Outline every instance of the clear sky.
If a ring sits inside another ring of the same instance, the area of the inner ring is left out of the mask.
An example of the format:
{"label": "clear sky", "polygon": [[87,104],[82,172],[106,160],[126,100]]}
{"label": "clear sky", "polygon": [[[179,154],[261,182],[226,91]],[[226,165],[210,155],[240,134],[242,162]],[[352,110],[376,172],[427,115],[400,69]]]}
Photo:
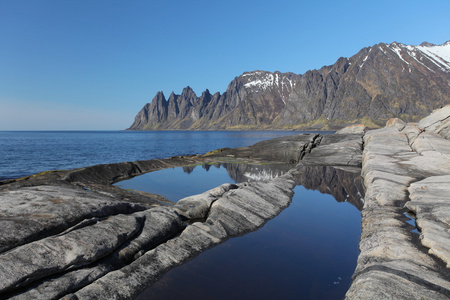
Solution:
{"label": "clear sky", "polygon": [[232,79],[246,71],[261,70],[301,73],[332,64],[341,56],[349,57],[357,53],[361,48],[382,42],[389,43],[396,41],[406,44],[418,45],[424,41],[441,44],[450,39],[450,0],[401,0],[354,1],[254,0],[200,1],[64,0],[0,0],[0,130],[119,130],[129,127],[138,111],[161,90],[168,97],[171,91],[178,94],[189,84],[199,96],[207,88],[212,92],[224,92]]}

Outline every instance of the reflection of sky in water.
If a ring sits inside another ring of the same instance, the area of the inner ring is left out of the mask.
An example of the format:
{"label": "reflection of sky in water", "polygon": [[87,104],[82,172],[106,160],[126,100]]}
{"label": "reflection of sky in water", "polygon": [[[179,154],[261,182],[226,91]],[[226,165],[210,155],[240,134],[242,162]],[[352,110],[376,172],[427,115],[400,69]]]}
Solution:
{"label": "reflection of sky in water", "polygon": [[[360,233],[360,213],[352,204],[336,202],[332,196],[297,186],[291,205],[257,231],[228,241],[204,252],[189,262],[173,269],[142,293],[137,299],[343,299],[351,281],[351,276],[356,266]],[[180,168],[170,169],[147,174],[129,180],[143,179],[133,187],[127,184],[126,188],[140,189],[145,186],[148,192],[159,193],[173,200],[199,193],[226,182],[233,182],[225,169],[212,166],[207,173],[202,167],[196,167],[189,175]],[[118,184],[124,186],[126,181]]]}
{"label": "reflection of sky in water", "polygon": [[175,202],[185,197],[201,193],[225,183],[236,183],[230,177],[224,168],[219,168],[213,165],[207,171],[200,166],[193,168],[189,168],[188,172],[184,171],[182,167],[162,170],[141,175],[128,180],[119,182],[117,185],[125,189],[132,189],[161,195],[165,197],[169,200]]}
{"label": "reflection of sky in water", "polygon": [[420,235],[419,231],[418,231],[415,219],[406,212],[405,211],[404,215],[406,218],[405,222],[406,221],[409,224],[414,227],[411,231],[412,232],[417,235]]}

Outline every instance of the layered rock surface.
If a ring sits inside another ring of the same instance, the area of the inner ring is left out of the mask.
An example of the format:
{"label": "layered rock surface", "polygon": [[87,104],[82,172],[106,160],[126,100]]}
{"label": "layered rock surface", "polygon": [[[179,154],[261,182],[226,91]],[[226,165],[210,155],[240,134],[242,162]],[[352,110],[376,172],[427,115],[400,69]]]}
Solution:
{"label": "layered rock surface", "polygon": [[[347,299],[450,299],[449,265],[450,253],[449,233],[450,229],[449,216],[450,200],[448,192],[450,187],[450,141],[435,133],[448,131],[448,124],[444,122],[450,115],[450,105],[436,112],[420,123],[435,124],[421,128],[398,120],[389,121],[388,126],[382,129],[367,132],[364,137],[364,146],[362,172],[366,189],[362,218],[362,234],[360,244],[361,251],[351,287],[346,296]],[[420,235],[413,232],[414,227],[407,223],[407,213],[411,213],[415,216]],[[442,118],[443,113],[448,117]]]}

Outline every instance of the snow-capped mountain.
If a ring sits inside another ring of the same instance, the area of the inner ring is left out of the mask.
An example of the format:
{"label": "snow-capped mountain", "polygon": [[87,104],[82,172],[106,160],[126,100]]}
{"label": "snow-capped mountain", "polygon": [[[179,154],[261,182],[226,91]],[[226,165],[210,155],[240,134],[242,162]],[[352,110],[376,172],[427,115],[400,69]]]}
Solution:
{"label": "snow-capped mountain", "polygon": [[390,117],[400,117],[408,121],[414,121],[428,114],[434,109],[450,103],[450,41],[439,46],[425,42],[418,46],[405,45],[397,42],[386,44],[382,43],[362,49],[355,55],[349,58],[339,58],[335,64],[301,74],[260,71],[247,72],[235,78],[229,85],[225,94],[211,95],[207,89],[199,98],[190,87],[185,88],[181,95],[171,94],[168,100],[160,91],[138,114],[129,130],[204,129],[334,129],[353,123],[362,122],[369,126],[382,125]]}

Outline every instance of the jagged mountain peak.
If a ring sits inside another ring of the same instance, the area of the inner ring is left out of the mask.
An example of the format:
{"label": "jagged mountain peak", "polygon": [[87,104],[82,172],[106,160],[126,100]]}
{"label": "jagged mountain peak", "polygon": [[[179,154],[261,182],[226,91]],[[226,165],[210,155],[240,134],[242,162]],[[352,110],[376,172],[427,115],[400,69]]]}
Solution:
{"label": "jagged mountain peak", "polygon": [[380,126],[390,117],[399,117],[407,121],[414,121],[428,114],[433,110],[450,102],[450,41],[440,45],[426,43],[416,46],[408,45],[397,42],[389,43],[381,43],[361,49],[358,53],[349,58],[341,57],[332,65],[309,71],[303,74],[286,73],[257,70],[243,73],[232,80],[224,94],[216,93],[212,96],[208,90],[204,91],[199,98],[188,85],[179,96],[172,92],[167,103],[161,101],[165,96],[159,92],[152,102],[144,107],[139,113],[130,129],[134,130],[185,129],[207,129],[211,130],[236,129],[332,129],[363,121],[370,127]]}
{"label": "jagged mountain peak", "polygon": [[190,86],[186,86],[182,91],[182,95],[185,94],[183,95],[190,94],[194,94],[195,96],[195,92],[193,90]]}
{"label": "jagged mountain peak", "polygon": [[179,95],[178,95],[174,93],[176,92],[172,91],[168,99],[168,102],[173,102],[177,99]]}
{"label": "jagged mountain peak", "polygon": [[427,42],[428,41],[425,41],[418,46],[428,47],[430,47],[437,46],[435,44]]}
{"label": "jagged mountain peak", "polygon": [[201,97],[207,97],[211,96],[211,94],[209,90],[210,89],[206,89],[202,94]]}
{"label": "jagged mountain peak", "polygon": [[166,99],[163,92],[162,91],[158,91],[154,98],[153,98],[152,102],[155,101],[162,101],[166,102]]}
{"label": "jagged mountain peak", "polygon": [[191,104],[192,104],[196,101],[197,97],[196,93],[193,90],[190,86],[188,86],[184,88],[180,96],[181,101],[183,100],[188,102]]}

